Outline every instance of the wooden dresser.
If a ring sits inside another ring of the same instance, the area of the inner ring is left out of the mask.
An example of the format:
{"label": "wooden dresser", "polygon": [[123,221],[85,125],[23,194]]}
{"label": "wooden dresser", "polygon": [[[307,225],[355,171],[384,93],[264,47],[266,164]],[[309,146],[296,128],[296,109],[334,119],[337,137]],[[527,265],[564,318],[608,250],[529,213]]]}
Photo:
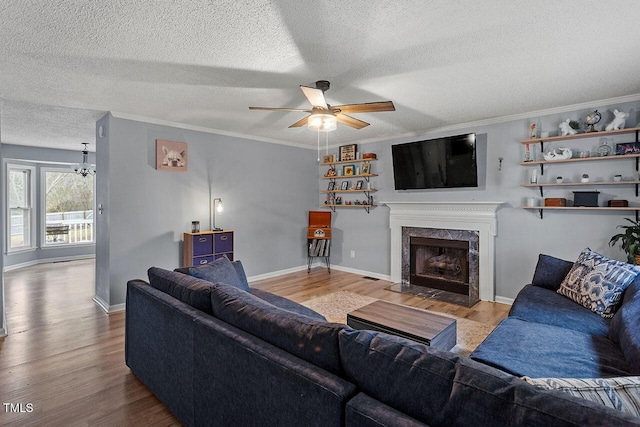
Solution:
{"label": "wooden dresser", "polygon": [[234,234],[233,230],[223,230],[215,231],[209,230],[207,231],[192,233],[184,233],[183,257],[182,266],[187,267],[207,264],[218,258],[225,256],[233,262],[234,256]]}

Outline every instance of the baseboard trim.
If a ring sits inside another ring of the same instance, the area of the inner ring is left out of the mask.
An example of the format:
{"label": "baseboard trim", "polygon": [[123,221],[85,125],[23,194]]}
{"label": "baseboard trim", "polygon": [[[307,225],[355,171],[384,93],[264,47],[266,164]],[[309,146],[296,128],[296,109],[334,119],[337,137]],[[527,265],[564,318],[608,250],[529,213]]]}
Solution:
{"label": "baseboard trim", "polygon": [[512,298],[505,297],[499,296],[495,296],[495,302],[498,303],[509,305],[513,305],[514,299]]}
{"label": "baseboard trim", "polygon": [[48,258],[28,261],[26,262],[4,267],[3,272],[6,272],[22,268],[40,264],[50,263],[71,261],[87,259],[95,258],[95,254],[88,254],[84,255],[81,255],[64,257]]}
{"label": "baseboard trim", "polygon": [[113,305],[109,305],[104,299],[97,295],[93,296],[93,301],[104,311],[108,314],[112,314],[118,312],[125,311],[126,307],[125,303]]}
{"label": "baseboard trim", "polygon": [[0,338],[8,336],[7,331],[6,332],[5,328],[0,328]]}
{"label": "baseboard trim", "polygon": [[307,265],[303,265],[301,266],[293,267],[288,269],[280,270],[248,277],[247,279],[249,282],[263,280],[272,278],[291,273],[293,273],[307,269]]}
{"label": "baseboard trim", "polygon": [[368,271],[357,269],[336,265],[331,266],[332,269],[349,273],[365,276],[372,277],[378,279],[387,281],[391,281],[390,275],[387,275]]}

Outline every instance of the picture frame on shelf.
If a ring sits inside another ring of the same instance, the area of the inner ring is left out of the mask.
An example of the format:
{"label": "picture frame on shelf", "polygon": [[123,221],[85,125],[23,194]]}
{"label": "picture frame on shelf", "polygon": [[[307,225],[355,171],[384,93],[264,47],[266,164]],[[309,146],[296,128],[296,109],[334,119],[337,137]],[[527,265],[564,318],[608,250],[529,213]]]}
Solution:
{"label": "picture frame on shelf", "polygon": [[342,161],[356,160],[357,148],[357,144],[347,144],[349,145],[344,145],[339,147],[339,160]]}
{"label": "picture frame on shelf", "polygon": [[342,175],[345,176],[353,176],[355,173],[355,166],[354,164],[350,164],[348,165],[344,165],[343,167],[343,171]]}
{"label": "picture frame on shelf", "polygon": [[328,184],[327,190],[330,191],[336,190],[335,189],[335,183],[334,181],[330,181]]}
{"label": "picture frame on shelf", "polygon": [[356,186],[355,189],[358,190],[362,190],[364,183],[364,181],[363,180],[359,180],[356,182]]}
{"label": "picture frame on shelf", "polygon": [[347,181],[342,181],[340,189],[343,190],[348,190],[348,188],[349,182]]}
{"label": "picture frame on shelf", "polygon": [[367,162],[366,162],[362,164],[361,169],[361,174],[364,175],[369,175],[371,172],[371,163]]}
{"label": "picture frame on shelf", "polygon": [[323,164],[329,164],[334,162],[334,155],[327,155],[323,156]]}
{"label": "picture frame on shelf", "polygon": [[640,143],[636,142],[630,142],[628,143],[620,143],[616,144],[616,149],[615,154],[617,155],[640,154]]}

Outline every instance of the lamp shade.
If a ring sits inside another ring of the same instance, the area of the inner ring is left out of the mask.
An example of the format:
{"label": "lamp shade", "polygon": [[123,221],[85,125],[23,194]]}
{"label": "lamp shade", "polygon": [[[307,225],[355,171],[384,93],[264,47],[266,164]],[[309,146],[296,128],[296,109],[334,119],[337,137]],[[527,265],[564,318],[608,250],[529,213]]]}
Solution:
{"label": "lamp shade", "polygon": [[328,132],[333,131],[337,129],[337,120],[334,114],[330,113],[314,113],[309,116],[307,123],[309,129],[320,132]]}

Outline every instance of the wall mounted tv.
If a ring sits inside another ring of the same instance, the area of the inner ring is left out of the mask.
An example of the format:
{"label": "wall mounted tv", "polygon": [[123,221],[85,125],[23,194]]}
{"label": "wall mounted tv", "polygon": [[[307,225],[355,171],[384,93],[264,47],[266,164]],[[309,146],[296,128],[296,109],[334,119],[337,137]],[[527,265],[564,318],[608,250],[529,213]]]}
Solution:
{"label": "wall mounted tv", "polygon": [[395,190],[423,189],[467,187],[478,187],[478,175],[476,157],[476,137],[474,133],[442,138],[392,145],[392,155]]}

